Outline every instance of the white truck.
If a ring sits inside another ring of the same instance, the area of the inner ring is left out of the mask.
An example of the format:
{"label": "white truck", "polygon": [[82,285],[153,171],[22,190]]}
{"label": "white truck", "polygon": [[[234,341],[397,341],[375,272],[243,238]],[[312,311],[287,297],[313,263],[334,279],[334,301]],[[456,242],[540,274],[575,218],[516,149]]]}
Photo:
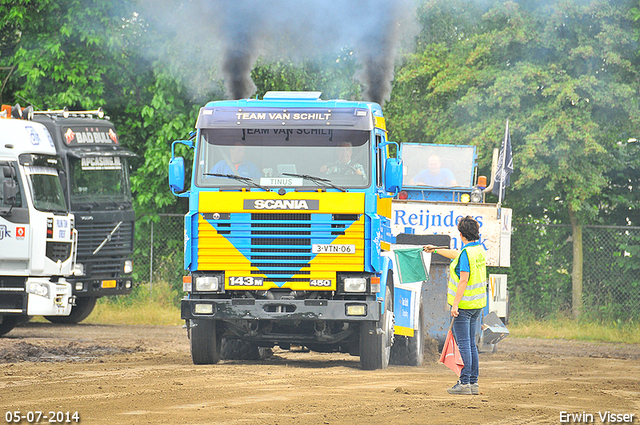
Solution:
{"label": "white truck", "polygon": [[52,139],[46,128],[41,124],[20,118],[29,114],[18,106],[12,108],[3,106],[0,115],[0,168],[2,172],[2,183],[0,187],[0,336],[9,332],[20,322],[33,315],[64,316],[70,314],[73,303],[72,287],[64,278],[71,273],[76,254],[77,234],[74,228],[74,216],[69,214],[58,175],[63,170]]}

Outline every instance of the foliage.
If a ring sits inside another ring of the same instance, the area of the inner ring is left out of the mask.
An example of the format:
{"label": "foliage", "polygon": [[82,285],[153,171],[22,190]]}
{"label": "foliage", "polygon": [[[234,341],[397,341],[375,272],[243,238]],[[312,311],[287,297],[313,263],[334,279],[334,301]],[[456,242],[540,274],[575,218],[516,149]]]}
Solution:
{"label": "foliage", "polygon": [[355,62],[353,50],[345,47],[336,56],[328,55],[315,61],[307,60],[297,63],[283,60],[274,62],[266,62],[263,58],[258,61],[252,73],[253,79],[256,83],[258,93],[265,93],[270,90],[279,91],[319,91],[323,93],[322,97],[326,99],[356,99],[359,95],[360,85],[353,79],[357,69]]}
{"label": "foliage", "polygon": [[391,102],[387,110],[394,139],[457,144],[474,144],[480,148],[481,168],[488,172],[491,150],[501,143],[505,120],[509,119],[516,167],[510,199],[519,214],[565,218],[568,211],[578,212],[585,221],[597,213],[598,197],[607,185],[606,173],[615,167],[612,152],[617,143],[638,130],[638,76],[635,65],[636,58],[624,2],[601,1],[587,3],[570,1],[543,3],[496,1],[480,22],[463,12],[472,7],[466,2],[435,2],[424,11],[437,10],[446,29],[432,39],[422,40],[421,48],[398,71]]}
{"label": "foliage", "polygon": [[183,228],[184,216],[176,214],[172,216],[151,217],[149,221],[139,222],[136,231],[136,243],[134,255],[134,281],[139,282],[148,282],[154,285],[158,282],[167,282],[177,291],[182,291],[182,277],[185,273],[183,256],[184,248]]}
{"label": "foliage", "polygon": [[598,208],[601,222],[612,225],[633,226],[640,226],[640,215],[637,211],[640,207],[640,145],[634,136],[627,141],[620,141],[613,154],[615,166],[606,175],[608,182],[607,186],[603,188],[602,194],[599,198]]}
{"label": "foliage", "polygon": [[509,299],[515,316],[531,314],[537,319],[548,317],[559,312],[568,311],[571,306],[571,284],[570,269],[572,249],[569,239],[569,229],[550,228],[549,223],[529,217],[529,220],[523,220],[514,226],[512,237],[512,262],[509,272]]}
{"label": "foliage", "polygon": [[[512,256],[511,267],[507,270],[511,315],[534,320],[563,318],[571,308],[572,294],[571,290],[572,250],[571,229],[569,225],[563,225],[528,217],[514,223],[511,245]],[[637,272],[640,265],[638,261],[640,234],[640,228],[601,226],[586,226],[583,230],[584,252],[583,308],[585,317],[590,320],[623,322],[640,320],[640,311],[637,307],[640,296],[640,279]],[[506,273],[503,269],[489,271],[493,273]]]}

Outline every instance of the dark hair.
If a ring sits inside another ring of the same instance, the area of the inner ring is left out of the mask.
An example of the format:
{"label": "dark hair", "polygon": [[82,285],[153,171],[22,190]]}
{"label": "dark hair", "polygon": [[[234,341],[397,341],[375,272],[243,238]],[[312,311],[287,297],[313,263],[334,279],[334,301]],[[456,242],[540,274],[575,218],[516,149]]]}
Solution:
{"label": "dark hair", "polygon": [[470,216],[466,216],[459,221],[458,225],[458,229],[462,236],[469,241],[474,241],[479,240],[479,223],[475,219]]}

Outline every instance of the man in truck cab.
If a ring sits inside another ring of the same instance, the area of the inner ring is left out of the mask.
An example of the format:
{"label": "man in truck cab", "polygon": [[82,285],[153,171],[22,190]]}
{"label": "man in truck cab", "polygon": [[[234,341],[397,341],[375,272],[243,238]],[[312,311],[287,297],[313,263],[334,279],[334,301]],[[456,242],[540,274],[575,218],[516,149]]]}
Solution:
{"label": "man in truck cab", "polygon": [[320,172],[324,174],[359,175],[366,179],[366,174],[362,165],[352,161],[352,157],[353,149],[351,144],[347,142],[343,142],[338,146],[336,151],[337,155],[337,161],[324,165],[320,168]]}
{"label": "man in truck cab", "polygon": [[251,161],[245,159],[246,147],[240,143],[236,143],[230,148],[228,156],[223,153],[224,159],[215,164],[209,173],[216,174],[228,174],[251,178],[255,180],[260,180],[261,174],[257,166]]}
{"label": "man in truck cab", "polygon": [[449,169],[441,167],[441,161],[439,155],[431,155],[428,160],[428,168],[418,173],[410,182],[411,185],[423,185],[435,187],[453,187],[458,185],[453,174]]}

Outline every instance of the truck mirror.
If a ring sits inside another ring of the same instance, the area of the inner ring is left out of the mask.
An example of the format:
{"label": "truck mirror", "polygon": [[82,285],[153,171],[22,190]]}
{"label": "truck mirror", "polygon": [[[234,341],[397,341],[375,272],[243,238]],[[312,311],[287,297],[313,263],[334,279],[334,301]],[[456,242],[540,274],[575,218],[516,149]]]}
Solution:
{"label": "truck mirror", "polygon": [[183,192],[185,184],[185,171],[184,158],[180,157],[175,157],[170,160],[169,167],[169,184],[171,189],[174,193],[179,192]]}
{"label": "truck mirror", "polygon": [[67,175],[65,171],[63,170],[59,170],[58,172],[58,176],[62,186],[65,190],[66,192],[67,179]]}
{"label": "truck mirror", "polygon": [[3,193],[4,205],[9,205],[13,206],[17,195],[17,186],[15,181],[11,178],[5,178],[3,181]]}
{"label": "truck mirror", "polygon": [[387,158],[385,170],[385,189],[387,192],[396,193],[401,189],[403,181],[403,167],[402,160],[398,158]]}

